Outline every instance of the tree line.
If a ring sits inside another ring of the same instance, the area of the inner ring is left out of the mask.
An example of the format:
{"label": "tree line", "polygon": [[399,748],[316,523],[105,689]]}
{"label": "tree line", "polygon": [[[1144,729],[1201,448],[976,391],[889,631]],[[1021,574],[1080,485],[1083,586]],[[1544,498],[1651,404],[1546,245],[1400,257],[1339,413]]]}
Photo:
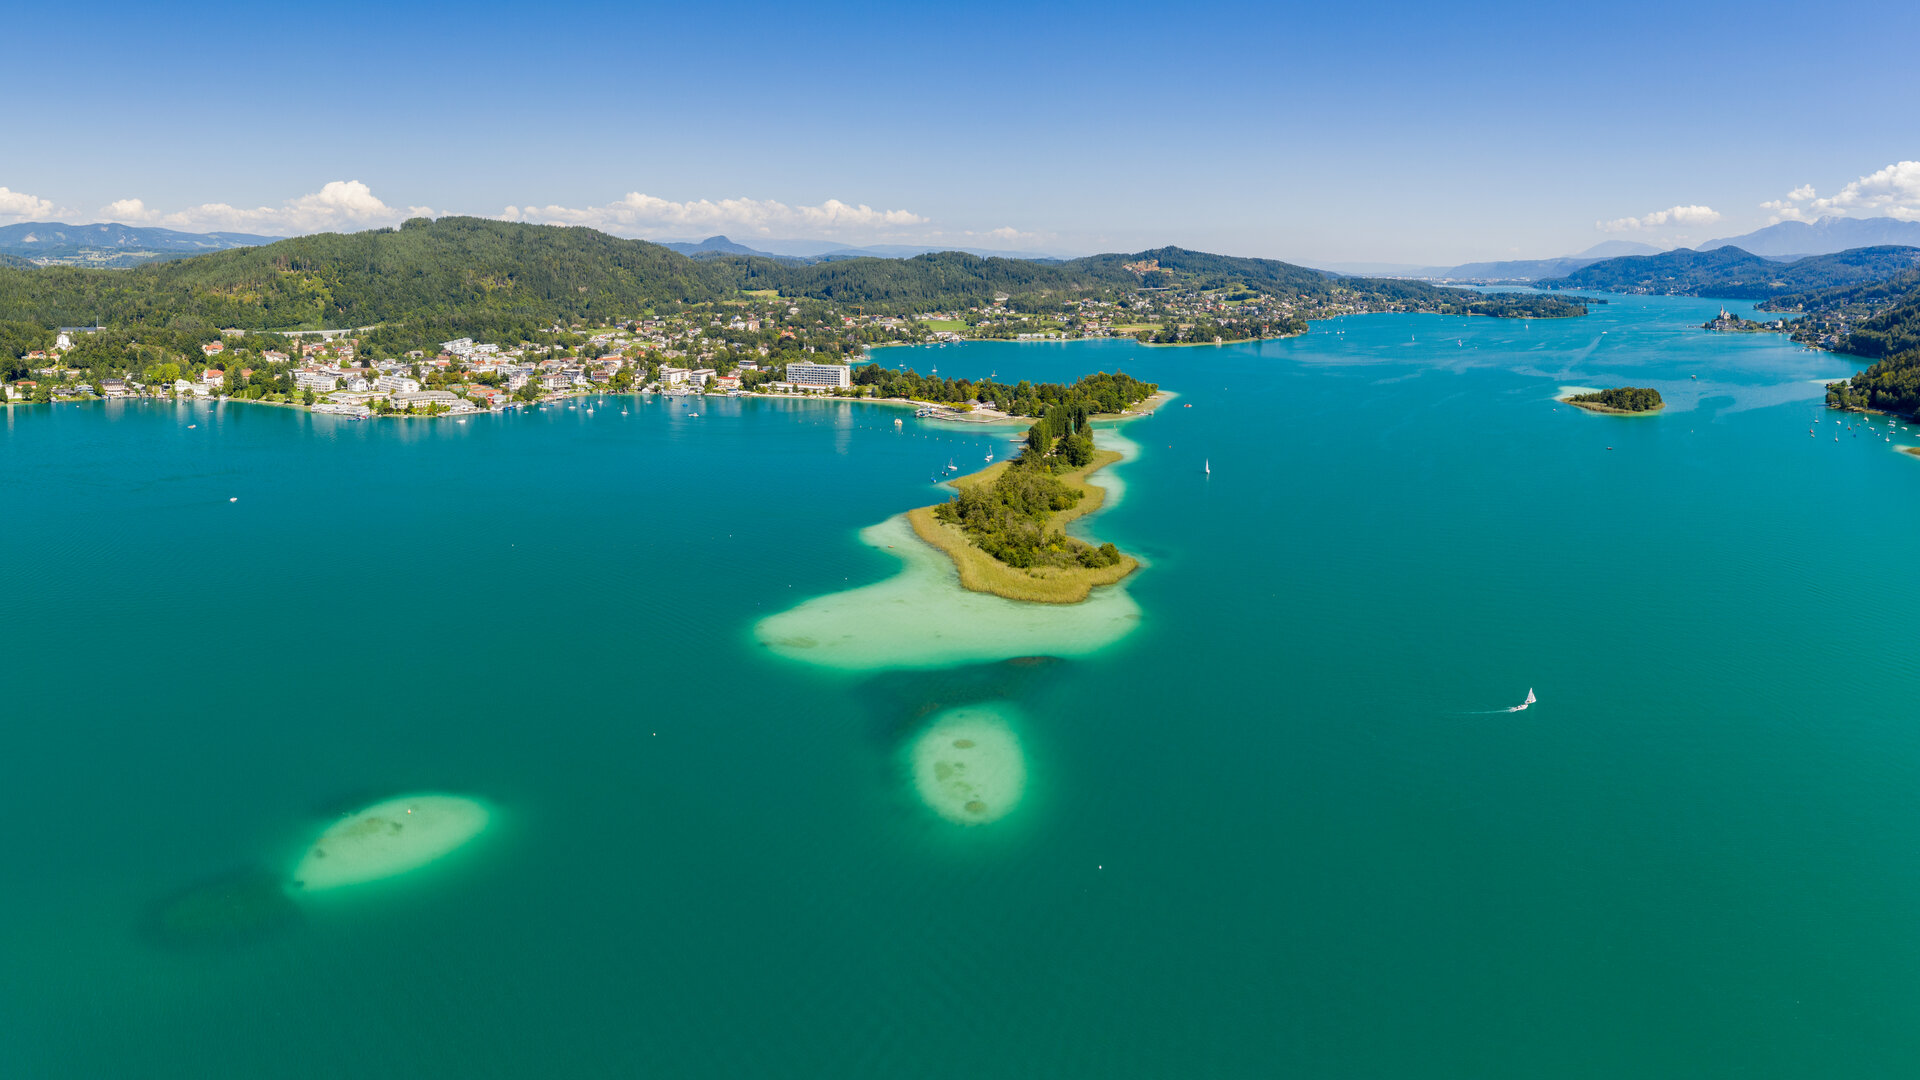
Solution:
{"label": "tree line", "polygon": [[1065,405],[1080,409],[1089,415],[1118,413],[1154,395],[1158,385],[1143,382],[1123,373],[1098,373],[1084,377],[1070,386],[1052,383],[1035,384],[1025,379],[1009,386],[989,379],[978,382],[921,375],[915,370],[889,369],[877,364],[855,366],[850,378],[855,388],[871,388],[877,396],[955,405],[977,401],[1014,416],[1042,416],[1050,409]]}

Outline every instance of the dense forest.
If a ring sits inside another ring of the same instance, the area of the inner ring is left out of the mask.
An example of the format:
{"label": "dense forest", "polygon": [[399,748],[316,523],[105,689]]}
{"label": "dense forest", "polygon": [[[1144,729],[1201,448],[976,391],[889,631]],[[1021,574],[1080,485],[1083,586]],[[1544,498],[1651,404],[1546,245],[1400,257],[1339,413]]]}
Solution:
{"label": "dense forest", "polygon": [[1554,289],[1590,289],[1628,293],[1711,296],[1733,299],[1761,299],[1885,280],[1920,266],[1920,248],[1888,246],[1862,248],[1781,263],[1730,246],[1702,252],[1684,249],[1645,256],[1632,256],[1603,260],[1564,276],[1539,282],[1540,287]]}
{"label": "dense forest", "polygon": [[[694,259],[649,242],[618,239],[593,230],[452,217],[351,234],[319,234],[120,270],[0,266],[0,319],[47,327],[98,323],[113,327],[191,329],[207,327],[255,330],[385,326],[409,343],[459,335],[513,340],[529,329],[560,323],[608,321],[666,305],[727,300],[746,290],[776,290],[783,297],[826,301],[866,314],[895,314],[985,306],[1003,294],[1013,310],[1053,310],[1078,299],[1123,296],[1153,282],[1192,288],[1240,286],[1294,302],[1394,305],[1425,310],[1532,316],[1581,314],[1585,309],[1552,297],[1507,298],[1419,283],[1343,277],[1271,260],[1241,259],[1167,248],[1132,256],[1102,255],[1057,264],[947,252],[904,259],[860,258],[806,265],[738,254]],[[1160,268],[1142,276],[1126,265],[1156,259]]]}
{"label": "dense forest", "polygon": [[1113,544],[1091,545],[1049,526],[1053,514],[1076,505],[1082,494],[1058,480],[1058,473],[1090,465],[1095,454],[1090,421],[1095,414],[1110,413],[1153,396],[1158,387],[1121,374],[1101,373],[1067,386],[1045,385],[1047,404],[1029,430],[1026,445],[991,484],[971,484],[933,511],[937,519],[959,525],[981,549],[1007,565],[1022,569],[1038,566],[1101,568],[1119,563],[1121,556]]}
{"label": "dense forest", "polygon": [[1573,395],[1567,398],[1567,402],[1594,404],[1617,410],[1629,412],[1641,412],[1654,410],[1663,406],[1663,400],[1659,392],[1654,388],[1616,387],[1589,393]]}
{"label": "dense forest", "polygon": [[1827,398],[1830,404],[1851,408],[1859,408],[1911,415],[1920,413],[1920,352],[1906,352],[1882,360],[1846,381],[1829,384]]}

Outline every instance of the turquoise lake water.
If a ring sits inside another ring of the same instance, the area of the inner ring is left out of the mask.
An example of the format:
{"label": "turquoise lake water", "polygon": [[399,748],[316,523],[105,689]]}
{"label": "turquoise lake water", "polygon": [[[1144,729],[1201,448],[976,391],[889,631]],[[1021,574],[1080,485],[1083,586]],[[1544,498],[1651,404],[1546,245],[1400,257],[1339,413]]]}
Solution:
{"label": "turquoise lake water", "polygon": [[[1915,658],[1920,462],[1822,410],[1820,385],[1859,366],[1770,337],[1698,333],[1719,301],[1618,297],[1585,319],[1550,322],[1377,315],[1319,323],[1307,337],[1248,346],[1150,350],[1130,343],[988,344],[879,353],[943,375],[1058,380],[1116,368],[1181,392],[1175,404],[1125,426],[1124,494],[1087,526],[1148,562],[1109,603],[1116,630],[1052,660],[1010,619],[1007,650],[942,644],[959,610],[860,532],[938,496],[929,474],[1009,449],[1008,434],[929,424],[887,407],[739,400],[643,402],[448,422],[356,422],[258,406],[113,403],[4,413],[0,637],[9,666],[0,772],[0,1074],[12,1077],[767,1076],[1894,1077],[1920,1073],[1920,674]],[[299,906],[260,932],[175,940],[152,929],[167,903],[234,872],[285,875],[312,836],[353,806],[429,790],[484,798],[494,825],[444,865]],[[939,717],[966,707],[1002,717],[1024,756],[1026,789],[1005,817],[970,828],[933,812],[915,790],[913,743]],[[834,667],[768,642],[761,625],[811,601],[863,651]],[[1554,403],[1559,386],[1655,385],[1670,403],[1657,417],[1594,417]],[[895,580],[889,612],[837,594]]]}

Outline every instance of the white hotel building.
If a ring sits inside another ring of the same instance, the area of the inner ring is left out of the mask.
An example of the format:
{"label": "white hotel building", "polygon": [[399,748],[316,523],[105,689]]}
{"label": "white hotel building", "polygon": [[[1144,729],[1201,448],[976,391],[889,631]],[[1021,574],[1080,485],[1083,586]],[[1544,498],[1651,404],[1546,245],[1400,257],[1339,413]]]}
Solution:
{"label": "white hotel building", "polygon": [[849,389],[851,384],[850,368],[844,365],[796,362],[787,364],[785,380],[801,388]]}

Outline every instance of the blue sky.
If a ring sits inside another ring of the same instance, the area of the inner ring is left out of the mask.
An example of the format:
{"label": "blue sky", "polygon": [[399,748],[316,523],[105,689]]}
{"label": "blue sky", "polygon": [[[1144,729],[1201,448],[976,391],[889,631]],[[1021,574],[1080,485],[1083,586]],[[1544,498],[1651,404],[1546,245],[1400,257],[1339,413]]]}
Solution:
{"label": "blue sky", "polygon": [[1783,215],[1919,213],[1920,140],[1910,105],[1920,99],[1920,4],[1799,4],[999,4],[950,5],[341,4],[315,9],[266,5],[34,4],[7,17],[16,58],[0,123],[0,220],[103,220],[279,234],[386,224],[417,211],[573,221],[649,238],[804,237],[851,243],[926,242],[1072,254],[1168,244],[1301,261],[1438,263],[1562,254],[1621,237],[1668,245],[1742,233]]}

